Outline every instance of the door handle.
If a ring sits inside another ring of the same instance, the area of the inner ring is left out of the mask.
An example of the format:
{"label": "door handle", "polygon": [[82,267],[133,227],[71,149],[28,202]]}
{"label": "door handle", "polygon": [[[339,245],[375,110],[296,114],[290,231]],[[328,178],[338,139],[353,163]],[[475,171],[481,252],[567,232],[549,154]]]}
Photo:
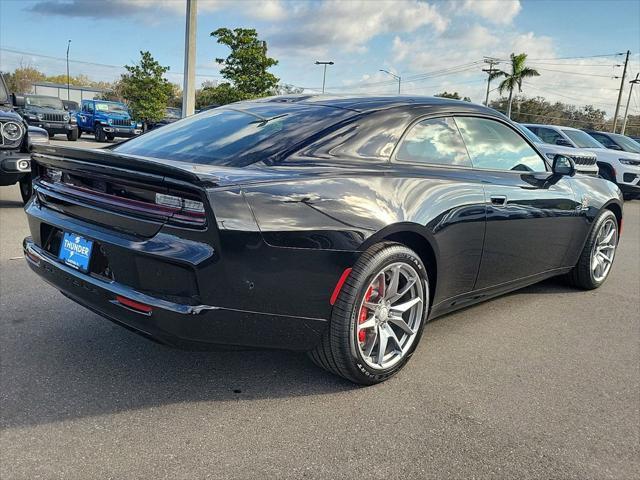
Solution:
{"label": "door handle", "polygon": [[490,200],[492,205],[497,206],[503,207],[506,205],[507,201],[507,197],[502,195],[491,195]]}

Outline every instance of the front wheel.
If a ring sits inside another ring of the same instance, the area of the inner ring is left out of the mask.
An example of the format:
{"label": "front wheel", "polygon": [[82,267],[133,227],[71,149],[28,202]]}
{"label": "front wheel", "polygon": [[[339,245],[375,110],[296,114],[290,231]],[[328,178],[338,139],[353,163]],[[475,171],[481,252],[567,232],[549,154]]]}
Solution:
{"label": "front wheel", "polygon": [[331,319],[320,344],[308,354],[316,364],[333,373],[359,384],[370,385],[382,382],[396,373],[407,363],[419,341],[429,307],[428,278],[424,264],[416,253],[401,244],[383,243],[374,246],[362,254],[349,274],[334,305]]}
{"label": "front wheel", "polygon": [[68,141],[77,141],[79,137],[79,133],[77,129],[76,129],[68,131],[67,133],[67,137]]}
{"label": "front wheel", "polygon": [[577,264],[568,274],[568,279],[571,284],[582,289],[594,289],[600,287],[608,277],[613,263],[618,242],[618,225],[617,218],[611,210],[603,210],[596,219],[589,235]]}
{"label": "front wheel", "polygon": [[106,135],[101,125],[96,125],[95,127],[94,136],[96,141],[102,143],[106,141]]}
{"label": "front wheel", "polygon": [[25,205],[31,197],[33,193],[32,182],[31,174],[27,174],[21,178],[19,182],[19,187],[22,200]]}

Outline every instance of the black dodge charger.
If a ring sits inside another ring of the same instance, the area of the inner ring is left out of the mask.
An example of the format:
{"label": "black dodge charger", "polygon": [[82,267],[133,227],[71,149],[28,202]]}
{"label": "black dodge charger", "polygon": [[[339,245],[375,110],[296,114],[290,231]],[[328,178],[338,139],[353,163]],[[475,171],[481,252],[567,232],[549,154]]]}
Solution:
{"label": "black dodge charger", "polygon": [[23,243],[29,267],[71,299],[118,324],[166,344],[185,347],[219,345],[271,347],[307,351],[315,364],[355,382],[369,384],[383,381],[401,369],[416,348],[426,320],[559,274],[583,290],[600,287],[610,272],[622,226],[622,196],[615,184],[598,178],[577,175],[572,160],[558,154],[551,165],[510,120],[490,109],[465,102],[423,97],[360,97],[286,96],[232,104],[195,115],[103,151],[38,146],[34,154],[34,195],[26,208],[31,234]]}

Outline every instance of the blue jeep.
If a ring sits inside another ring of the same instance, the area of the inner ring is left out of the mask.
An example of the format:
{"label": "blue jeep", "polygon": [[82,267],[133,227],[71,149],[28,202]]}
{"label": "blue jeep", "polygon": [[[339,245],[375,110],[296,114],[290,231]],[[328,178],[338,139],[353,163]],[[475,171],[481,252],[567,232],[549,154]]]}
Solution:
{"label": "blue jeep", "polygon": [[77,114],[77,123],[80,135],[84,132],[93,133],[96,141],[101,142],[110,141],[117,137],[124,137],[129,138],[142,134],[142,123],[133,120],[126,105],[122,103],[102,100],[82,100],[80,111]]}

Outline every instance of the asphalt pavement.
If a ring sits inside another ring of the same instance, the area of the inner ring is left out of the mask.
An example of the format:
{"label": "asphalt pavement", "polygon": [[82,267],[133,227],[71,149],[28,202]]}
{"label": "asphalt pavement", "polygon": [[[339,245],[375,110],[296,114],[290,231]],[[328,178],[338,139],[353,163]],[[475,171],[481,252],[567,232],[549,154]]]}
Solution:
{"label": "asphalt pavement", "polygon": [[1,479],[253,479],[257,478],[380,479],[448,478],[569,479],[637,479],[640,471],[640,201],[625,204],[625,227],[611,276],[603,287],[595,291],[576,291],[554,279],[430,322],[412,360],[400,374],[382,385],[360,388],[316,368],[304,355],[280,351],[186,352],[160,346],[114,325],[70,301],[29,271],[22,256],[21,241],[29,232],[16,187],[1,187],[0,192],[0,473]]}

